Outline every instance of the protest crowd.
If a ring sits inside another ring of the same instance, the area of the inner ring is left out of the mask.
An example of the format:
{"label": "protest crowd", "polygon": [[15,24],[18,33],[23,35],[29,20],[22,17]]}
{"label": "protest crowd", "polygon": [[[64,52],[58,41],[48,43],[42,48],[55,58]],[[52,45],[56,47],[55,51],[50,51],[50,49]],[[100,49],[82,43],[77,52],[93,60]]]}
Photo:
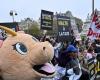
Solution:
{"label": "protest crowd", "polygon": [[[47,41],[51,43],[53,45],[54,49],[54,57],[51,62],[54,66],[55,65],[56,72],[55,77],[49,78],[42,78],[42,80],[85,80],[83,79],[88,80],[95,80],[96,76],[96,73],[95,72],[97,72],[96,67],[98,66],[97,63],[100,59],[100,38],[94,40],[90,40],[88,37],[85,41],[84,39],[82,40],[78,40],[75,38],[72,39],[74,40],[67,42],[59,42],[55,39],[57,38],[47,37],[49,36],[45,37],[47,36],[43,37],[40,41]],[[95,75],[94,79],[91,79],[90,74],[91,76],[91,73],[89,69],[90,66],[91,67],[91,65],[89,66],[89,60],[93,59],[94,69],[93,68],[90,68],[94,70],[94,74],[93,72],[92,78],[93,76],[94,75]]]}
{"label": "protest crowd", "polygon": [[[54,65],[56,72],[54,76],[53,77],[45,78],[41,78],[41,80],[100,80],[100,79],[97,79],[98,74],[100,74],[99,71],[100,73],[100,62],[99,64],[100,60],[100,34],[97,38],[93,39],[93,40],[88,37],[81,39],[83,38],[79,39],[75,38],[77,37],[70,35],[72,36],[68,35],[70,36],[68,37],[73,37],[69,40],[67,40],[67,38],[63,41],[64,40],[60,41],[61,39],[59,41],[58,37],[56,37],[48,35],[44,35],[37,39],[41,42],[43,42],[47,41],[52,45],[54,50],[54,54],[53,59],[48,63],[52,63]],[[2,42],[2,41],[6,39],[7,35],[6,36],[5,32],[0,31],[0,42],[1,44]],[[91,36],[92,34],[93,33],[93,37],[94,35],[95,34],[96,36],[96,33],[90,32],[95,28],[91,28],[90,27],[88,36]],[[95,16],[93,19],[94,20],[96,20]],[[2,44],[0,46],[1,48]],[[50,68],[48,67],[47,67],[48,69]],[[100,24],[99,27],[100,29]],[[96,32],[95,30],[94,32]],[[64,34],[66,34],[65,32]],[[44,49],[45,51],[45,48]]]}

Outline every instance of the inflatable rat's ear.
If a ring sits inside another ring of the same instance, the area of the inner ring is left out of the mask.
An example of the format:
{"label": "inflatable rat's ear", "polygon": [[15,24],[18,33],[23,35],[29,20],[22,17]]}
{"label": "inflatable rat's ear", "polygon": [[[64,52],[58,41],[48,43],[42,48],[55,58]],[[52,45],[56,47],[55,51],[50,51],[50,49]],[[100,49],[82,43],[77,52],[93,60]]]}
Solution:
{"label": "inflatable rat's ear", "polygon": [[18,34],[16,32],[11,29],[8,28],[3,26],[0,26],[0,29],[6,30],[5,31],[13,36],[16,36]]}

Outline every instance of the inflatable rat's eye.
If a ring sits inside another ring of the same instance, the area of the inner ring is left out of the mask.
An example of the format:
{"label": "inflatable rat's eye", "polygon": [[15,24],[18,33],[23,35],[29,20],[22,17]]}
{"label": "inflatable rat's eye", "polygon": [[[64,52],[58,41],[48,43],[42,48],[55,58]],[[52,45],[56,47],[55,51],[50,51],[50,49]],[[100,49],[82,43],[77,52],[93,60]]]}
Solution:
{"label": "inflatable rat's eye", "polygon": [[16,45],[14,46],[17,52],[18,52],[23,55],[26,54],[27,54],[27,49],[25,45],[21,43],[16,43],[18,44],[14,44]]}

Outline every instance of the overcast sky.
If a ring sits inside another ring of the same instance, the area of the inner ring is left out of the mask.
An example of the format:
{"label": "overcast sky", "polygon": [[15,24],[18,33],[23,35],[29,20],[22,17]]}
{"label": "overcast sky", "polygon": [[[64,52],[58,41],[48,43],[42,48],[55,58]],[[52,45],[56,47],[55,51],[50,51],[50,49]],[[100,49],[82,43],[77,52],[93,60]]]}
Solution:
{"label": "overcast sky", "polygon": [[[10,22],[12,21],[12,17],[9,14],[10,10],[12,10],[16,11],[18,15],[16,17],[15,15],[15,20],[18,21],[23,20],[25,18],[29,17],[35,19],[33,20],[38,20],[39,16],[40,18],[41,9],[47,10],[51,11],[55,13],[56,12],[63,12],[63,13],[67,11],[68,10],[70,10],[75,17],[78,17],[82,19],[83,20],[85,20],[88,13],[91,13],[92,9],[92,0],[0,0],[0,22]],[[94,0],[95,2],[95,9],[96,7],[99,11],[100,9],[100,0]]]}

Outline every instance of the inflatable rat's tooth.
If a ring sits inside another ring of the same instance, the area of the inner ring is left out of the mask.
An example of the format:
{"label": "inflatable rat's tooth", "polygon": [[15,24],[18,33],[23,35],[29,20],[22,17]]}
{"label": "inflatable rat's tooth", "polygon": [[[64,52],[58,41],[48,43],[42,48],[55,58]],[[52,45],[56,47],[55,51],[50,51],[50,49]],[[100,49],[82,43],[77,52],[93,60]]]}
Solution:
{"label": "inflatable rat's tooth", "polygon": [[3,26],[0,26],[0,29],[4,29],[2,30],[8,31],[6,32],[12,35],[12,36],[16,36],[18,34],[16,32],[11,29],[8,28]]}

